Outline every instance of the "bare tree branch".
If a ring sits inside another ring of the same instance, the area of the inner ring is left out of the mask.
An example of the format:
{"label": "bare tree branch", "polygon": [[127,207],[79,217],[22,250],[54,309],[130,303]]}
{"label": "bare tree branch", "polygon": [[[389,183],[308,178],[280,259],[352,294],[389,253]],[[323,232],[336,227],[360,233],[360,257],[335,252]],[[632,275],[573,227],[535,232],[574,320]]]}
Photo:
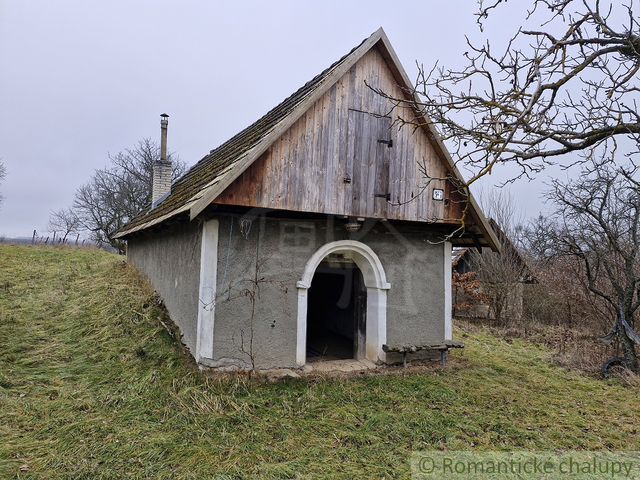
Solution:
{"label": "bare tree branch", "polygon": [[[90,239],[99,245],[110,246],[120,252],[124,252],[124,243],[112,237],[132,218],[144,209],[151,207],[151,194],[154,162],[160,157],[160,149],[158,144],[150,139],[142,139],[132,148],[109,156],[112,167],[96,170],[91,179],[77,190],[70,210],[79,223],[79,229],[89,232]],[[186,171],[186,165],[176,155],[170,154],[169,158],[172,162],[172,176],[174,180]],[[57,222],[54,214],[52,221]]]}
{"label": "bare tree branch", "polygon": [[[437,127],[456,161],[473,171],[467,185],[492,172],[496,165],[510,163],[520,166],[516,178],[533,176],[562,156],[576,152],[579,159],[564,160],[564,165],[570,165],[619,148],[614,139],[624,137],[631,140],[627,155],[637,155],[640,142],[640,129],[638,73],[640,69],[640,29],[632,2],[626,5],[610,0],[531,0],[531,7],[523,21],[527,26],[544,15],[541,25],[519,29],[498,56],[490,41],[477,46],[468,41],[469,50],[465,53],[467,65],[456,71],[438,66],[427,72],[422,67],[414,89],[403,98],[389,97],[383,90],[377,92],[391,100],[401,113],[396,118],[396,125],[417,127],[423,123],[422,117]],[[505,0],[486,1],[480,0],[477,22],[480,26]]]}

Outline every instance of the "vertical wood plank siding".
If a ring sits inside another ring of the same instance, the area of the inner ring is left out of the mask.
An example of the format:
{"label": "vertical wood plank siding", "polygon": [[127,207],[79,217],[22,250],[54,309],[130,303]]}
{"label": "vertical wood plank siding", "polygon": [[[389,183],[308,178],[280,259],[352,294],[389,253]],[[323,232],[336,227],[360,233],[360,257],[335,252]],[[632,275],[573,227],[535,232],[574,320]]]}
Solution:
{"label": "vertical wood plank siding", "polygon": [[[444,162],[440,160],[423,130],[419,129],[390,127],[392,121],[400,112],[392,111],[390,103],[367,87],[364,83],[399,97],[403,95],[379,51],[375,47],[365,55],[341,78],[264,154],[216,199],[215,203],[376,218],[417,221],[450,221],[460,215],[461,206],[454,202],[445,207],[444,201],[432,201],[431,190],[438,187],[454,197],[455,193],[444,177],[447,173]],[[423,162],[433,180],[422,194],[426,180],[419,170]],[[390,194],[391,203],[373,194]],[[377,139],[393,141],[393,147],[378,143]],[[352,183],[346,183],[344,178],[350,178]]]}

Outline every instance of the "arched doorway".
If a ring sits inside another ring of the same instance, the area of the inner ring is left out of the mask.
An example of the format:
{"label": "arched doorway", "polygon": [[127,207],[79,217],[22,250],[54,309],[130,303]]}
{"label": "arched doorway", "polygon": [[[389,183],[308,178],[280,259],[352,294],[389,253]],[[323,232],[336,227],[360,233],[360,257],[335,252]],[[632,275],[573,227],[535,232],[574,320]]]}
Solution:
{"label": "arched doorway", "polygon": [[[384,361],[384,353],[382,347],[386,340],[386,294],[390,287],[380,260],[370,247],[360,242],[349,240],[328,243],[315,252],[307,263],[302,279],[298,283],[297,345],[296,362],[300,367],[307,362],[307,341],[318,342],[320,348],[309,345],[319,355],[326,354],[329,348],[338,350],[335,358],[365,358],[373,361],[380,360]],[[328,349],[324,350],[322,334],[328,336]]]}
{"label": "arched doorway", "polygon": [[353,260],[340,253],[333,253],[324,258],[316,269],[308,293],[306,348],[306,361],[365,358],[364,348],[366,335],[366,289],[361,271]]}

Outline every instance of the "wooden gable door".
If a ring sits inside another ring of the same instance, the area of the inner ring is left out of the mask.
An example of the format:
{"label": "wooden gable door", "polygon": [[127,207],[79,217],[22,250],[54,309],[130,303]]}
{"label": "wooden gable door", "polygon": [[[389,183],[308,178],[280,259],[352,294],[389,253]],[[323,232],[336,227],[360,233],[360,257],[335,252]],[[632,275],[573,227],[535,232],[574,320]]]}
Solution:
{"label": "wooden gable door", "polygon": [[348,119],[348,135],[346,173],[349,180],[345,202],[345,213],[356,216],[383,218],[387,217],[389,195],[390,191],[389,178],[389,166],[393,151],[393,143],[391,137],[391,118],[355,110],[349,110]]}

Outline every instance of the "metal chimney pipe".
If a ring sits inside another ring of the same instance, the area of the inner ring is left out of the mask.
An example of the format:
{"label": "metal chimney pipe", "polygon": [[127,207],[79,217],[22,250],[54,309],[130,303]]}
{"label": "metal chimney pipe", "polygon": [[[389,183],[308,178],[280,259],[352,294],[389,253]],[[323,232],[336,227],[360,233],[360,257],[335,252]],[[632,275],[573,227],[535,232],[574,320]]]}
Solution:
{"label": "metal chimney pipe", "polygon": [[166,161],[167,157],[167,141],[168,121],[169,115],[164,112],[161,116],[161,144],[160,161]]}

